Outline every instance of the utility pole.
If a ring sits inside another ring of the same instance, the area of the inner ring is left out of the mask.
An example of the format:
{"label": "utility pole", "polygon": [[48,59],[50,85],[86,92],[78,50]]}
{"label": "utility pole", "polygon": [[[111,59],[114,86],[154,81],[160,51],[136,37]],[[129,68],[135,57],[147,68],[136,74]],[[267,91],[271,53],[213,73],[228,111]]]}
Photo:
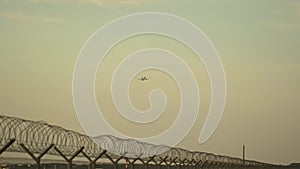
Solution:
{"label": "utility pole", "polygon": [[243,165],[245,165],[245,145],[243,145]]}

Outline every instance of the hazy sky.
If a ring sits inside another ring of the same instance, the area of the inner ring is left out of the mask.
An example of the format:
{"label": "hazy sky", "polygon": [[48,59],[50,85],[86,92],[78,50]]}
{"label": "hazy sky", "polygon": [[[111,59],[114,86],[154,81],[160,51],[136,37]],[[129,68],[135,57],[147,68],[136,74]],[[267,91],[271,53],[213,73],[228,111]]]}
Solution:
{"label": "hazy sky", "polygon": [[[120,119],[116,120],[116,115],[110,95],[110,80],[114,69],[121,59],[135,50],[147,47],[161,47],[182,56],[197,77],[201,98],[200,112],[195,126],[185,139],[178,146],[192,150],[198,150],[240,157],[243,143],[247,147],[247,158],[267,162],[287,164],[299,160],[300,154],[300,103],[300,2],[296,0],[257,0],[247,1],[233,0],[223,1],[211,0],[207,1],[195,0],[55,0],[0,0],[0,110],[1,114],[36,120],[43,120],[66,128],[83,132],[74,110],[72,96],[72,79],[74,67],[80,50],[88,38],[97,30],[106,23],[125,15],[138,12],[164,12],[176,15],[188,20],[200,28],[212,41],[219,53],[225,69],[227,84],[227,101],[222,121],[213,136],[204,144],[199,145],[197,141],[209,106],[210,92],[208,77],[200,61],[195,63],[195,56],[183,46],[175,40],[151,35],[131,38],[113,49],[107,56],[98,70],[96,82],[96,95],[99,103],[104,104],[104,108],[107,118],[115,129],[133,136],[152,135],[169,126],[176,116],[169,112],[176,112],[180,101],[178,88],[173,80],[161,71],[148,70],[137,75],[147,74],[151,76],[150,80],[142,86],[139,81],[133,81],[130,87],[130,96],[134,105],[139,109],[144,110],[149,106],[148,100],[148,92],[155,88],[162,88],[168,97],[168,103],[164,117],[154,125],[142,126],[135,132],[119,125]],[[136,128],[135,124],[128,124],[128,128]]]}

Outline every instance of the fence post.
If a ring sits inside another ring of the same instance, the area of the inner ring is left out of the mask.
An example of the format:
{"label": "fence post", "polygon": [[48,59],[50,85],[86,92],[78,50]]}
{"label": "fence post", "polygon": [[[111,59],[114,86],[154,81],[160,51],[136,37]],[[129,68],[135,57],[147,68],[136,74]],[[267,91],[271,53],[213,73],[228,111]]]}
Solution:
{"label": "fence post", "polygon": [[75,157],[79,155],[78,154],[82,152],[84,148],[85,147],[82,147],[79,149],[69,158],[65,155],[55,146],[54,148],[59,154],[59,155],[63,157],[68,164],[67,165],[67,169],[72,169],[72,162]]}
{"label": "fence post", "polygon": [[152,156],[151,156],[149,160],[146,161],[145,169],[148,169],[148,166],[151,161],[153,161],[156,155]]}
{"label": "fence post", "polygon": [[5,144],[3,148],[0,149],[0,155],[5,151],[14,143],[16,139],[10,139],[10,141],[6,144]]}
{"label": "fence post", "polygon": [[145,161],[141,160],[141,158],[135,158],[131,163],[130,161],[128,162],[132,164],[131,165],[131,169],[134,169],[135,168],[134,163],[139,160],[140,161],[144,164],[144,162]]}
{"label": "fence post", "polygon": [[182,165],[183,167],[184,165],[184,164],[187,159],[186,158],[182,160],[179,160],[180,164],[179,162],[180,169]]}
{"label": "fence post", "polygon": [[201,165],[201,169],[204,169],[207,163],[208,163],[207,160]]}
{"label": "fence post", "polygon": [[118,169],[118,163],[122,158],[123,160],[124,156],[128,153],[126,152],[115,161],[107,154],[105,153],[104,155],[113,163],[114,169]]}
{"label": "fence post", "polygon": [[166,159],[169,157],[167,156],[165,156],[165,158],[160,157],[160,161],[161,160],[158,164],[159,164],[158,167],[160,169],[161,169],[162,162],[163,163],[168,164],[166,163]]}
{"label": "fence post", "polygon": [[197,169],[197,167],[202,161],[203,160],[199,160],[198,163],[195,159],[194,162],[195,162],[194,169]]}
{"label": "fence post", "polygon": [[84,151],[80,152],[89,160],[91,169],[96,169],[96,162],[108,151],[104,150],[94,159],[93,161],[91,157],[89,157]]}
{"label": "fence post", "polygon": [[53,144],[52,144],[45,149],[38,157],[35,156],[33,152],[31,152],[22,142],[20,145],[32,158],[36,163],[36,169],[40,169],[40,161],[43,156],[55,145]]}
{"label": "fence post", "polygon": [[194,160],[192,159],[193,160],[188,161],[190,160],[187,160],[188,164],[187,165],[187,169],[189,169],[192,165],[193,167],[193,164]]}

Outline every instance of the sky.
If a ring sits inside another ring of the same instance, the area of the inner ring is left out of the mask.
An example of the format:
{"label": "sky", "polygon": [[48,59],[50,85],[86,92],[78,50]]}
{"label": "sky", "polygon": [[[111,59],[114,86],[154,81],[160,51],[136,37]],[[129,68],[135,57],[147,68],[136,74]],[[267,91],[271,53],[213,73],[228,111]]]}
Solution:
{"label": "sky", "polygon": [[122,122],[113,104],[110,92],[110,85],[113,72],[120,61],[129,54],[137,50],[149,47],[159,47],[180,55],[193,72],[198,83],[201,100],[199,114],[195,124],[188,136],[177,146],[191,150],[204,151],[220,154],[241,157],[242,153],[242,145],[246,144],[246,158],[265,162],[287,164],[294,162],[299,162],[300,152],[300,112],[300,56],[300,2],[296,0],[256,0],[248,1],[230,0],[226,1],[214,0],[96,0],[0,0],[0,114],[35,120],[43,120],[62,127],[84,133],[75,113],[72,95],[72,83],[73,73],[80,50],[91,35],[103,26],[113,20],[126,15],[141,12],[162,12],[176,15],[189,21],[201,29],[213,43],[221,58],[226,76],[227,88],[227,98],[223,117],[217,129],[211,138],[203,144],[198,144],[198,138],[210,105],[211,94],[208,75],[201,61],[195,60],[196,56],[177,41],[166,37],[151,35],[145,35],[130,38],[114,47],[106,56],[97,72],[95,92],[98,104],[103,105],[103,114],[114,128],[120,132],[136,137],[141,137],[147,135],[155,135],[168,127],[176,117],[176,112],[180,105],[180,94],[177,86],[173,79],[163,72],[155,70],[147,70],[138,73],[137,77],[147,74],[151,78],[144,84],[134,79],[130,85],[130,97],[134,106],[142,111],[149,107],[148,96],[149,92],[156,88],[162,89],[167,96],[168,100],[164,116],[155,124],[142,125],[137,128],[137,124]]}

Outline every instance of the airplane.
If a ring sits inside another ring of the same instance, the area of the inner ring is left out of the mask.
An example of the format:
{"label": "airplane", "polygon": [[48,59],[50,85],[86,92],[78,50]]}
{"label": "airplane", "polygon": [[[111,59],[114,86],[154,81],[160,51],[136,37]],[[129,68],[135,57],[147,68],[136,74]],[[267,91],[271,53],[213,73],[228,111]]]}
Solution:
{"label": "airplane", "polygon": [[147,76],[143,75],[141,78],[136,78],[139,79],[137,80],[144,81],[148,80]]}

